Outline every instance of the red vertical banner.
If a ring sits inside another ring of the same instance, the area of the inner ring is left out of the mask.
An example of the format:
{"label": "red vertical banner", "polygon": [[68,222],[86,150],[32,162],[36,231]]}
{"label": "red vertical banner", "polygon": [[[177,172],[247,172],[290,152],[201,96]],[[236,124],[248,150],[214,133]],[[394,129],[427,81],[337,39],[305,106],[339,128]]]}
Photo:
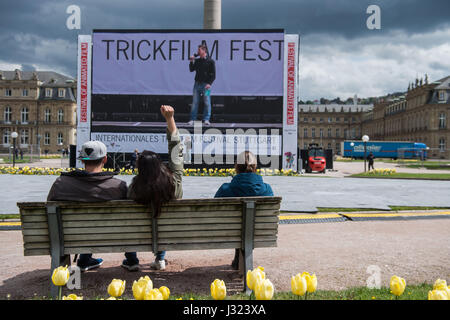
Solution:
{"label": "red vertical banner", "polygon": [[296,60],[295,43],[289,41],[288,45],[287,62],[287,109],[286,125],[294,125],[295,117],[294,113],[295,109],[295,77],[296,73],[295,70]]}
{"label": "red vertical banner", "polygon": [[81,52],[80,53],[80,68],[79,72],[80,76],[80,117],[79,122],[86,123],[88,119],[88,61],[88,54],[89,44],[86,42],[82,42],[80,48]]}

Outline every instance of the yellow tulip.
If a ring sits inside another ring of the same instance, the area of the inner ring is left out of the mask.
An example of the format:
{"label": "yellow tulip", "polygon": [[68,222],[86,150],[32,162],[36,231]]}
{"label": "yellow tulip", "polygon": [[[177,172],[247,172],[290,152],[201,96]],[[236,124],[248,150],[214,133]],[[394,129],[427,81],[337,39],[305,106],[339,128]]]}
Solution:
{"label": "yellow tulip", "polygon": [[246,280],[247,278],[247,285],[250,290],[255,290],[255,289],[257,282],[258,282],[265,279],[265,275],[264,268],[259,266],[258,267],[252,270],[253,271],[248,270]]}
{"label": "yellow tulip", "polygon": [[136,300],[144,300],[146,292],[153,289],[153,284],[151,280],[148,276],[144,276],[146,277],[141,277],[138,281],[134,281],[132,286],[133,296],[134,296]]}
{"label": "yellow tulip", "polygon": [[67,296],[63,296],[62,300],[83,300],[83,297],[80,296],[79,298],[76,294],[71,294]]}
{"label": "yellow tulip", "polygon": [[159,288],[159,290],[161,293],[163,297],[163,300],[168,300],[170,296],[170,291],[168,287],[164,286],[163,286]]}
{"label": "yellow tulip", "polygon": [[291,287],[292,293],[299,296],[303,296],[306,293],[307,289],[307,281],[300,273],[295,276],[292,276],[291,279]]}
{"label": "yellow tulip", "polygon": [[255,289],[255,296],[257,300],[271,300],[273,296],[274,292],[274,288],[273,285],[270,280],[266,279],[260,280],[262,281],[257,282]]}
{"label": "yellow tulip", "polygon": [[212,282],[210,287],[211,291],[211,296],[216,300],[224,300],[226,297],[227,291],[226,293],[226,288],[225,284],[223,280],[215,279],[214,282]]}
{"label": "yellow tulip", "polygon": [[105,300],[118,300],[114,297],[110,297]]}
{"label": "yellow tulip", "polygon": [[67,266],[63,267],[61,266],[55,269],[54,270],[52,276],[52,281],[55,286],[62,286],[66,285],[70,277],[70,273],[68,270]]}
{"label": "yellow tulip", "polygon": [[448,296],[447,292],[446,292],[442,290],[433,290],[428,292],[428,300],[449,300],[449,296]]}
{"label": "yellow tulip", "polygon": [[161,292],[157,289],[153,289],[148,291],[145,293],[145,300],[163,300],[163,296]]}
{"label": "yellow tulip", "polygon": [[443,290],[447,289],[447,284],[446,280],[438,279],[437,279],[434,284],[433,286],[433,290]]}
{"label": "yellow tulip", "polygon": [[391,293],[392,293],[397,296],[398,296],[402,295],[405,289],[406,285],[406,283],[404,279],[394,275],[394,276],[391,277],[390,283],[390,287]]}
{"label": "yellow tulip", "polygon": [[120,297],[123,293],[125,289],[125,287],[126,281],[125,281],[118,279],[113,279],[109,285],[107,289],[107,292],[113,297]]}
{"label": "yellow tulip", "polygon": [[312,293],[316,291],[317,285],[317,278],[315,274],[310,275],[308,272],[303,272],[301,276],[305,278],[307,285],[307,291],[308,293]]}

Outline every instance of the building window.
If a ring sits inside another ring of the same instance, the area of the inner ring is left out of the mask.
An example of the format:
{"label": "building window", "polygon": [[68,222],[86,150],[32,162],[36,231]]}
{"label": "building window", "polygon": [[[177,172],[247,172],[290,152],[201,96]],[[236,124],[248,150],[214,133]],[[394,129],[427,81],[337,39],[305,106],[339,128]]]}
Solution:
{"label": "building window", "polygon": [[312,119],[311,117],[311,121],[314,122],[316,122],[314,121],[316,120],[314,116]]}
{"label": "building window", "polygon": [[312,135],[311,133],[312,138],[315,138],[315,128],[312,128],[311,131]]}
{"label": "building window", "polygon": [[50,134],[49,132],[45,132],[44,137],[44,145],[50,145]]}
{"label": "building window", "polygon": [[59,109],[58,112],[58,123],[62,123],[64,120],[64,113],[63,109]]}
{"label": "building window", "polygon": [[7,145],[10,144],[10,129],[4,129],[3,132],[3,144]]}
{"label": "building window", "polygon": [[59,89],[58,92],[58,97],[65,97],[65,89]]}
{"label": "building window", "polygon": [[355,123],[356,122],[356,118],[354,117],[352,117],[352,122]]}
{"label": "building window", "polygon": [[320,123],[323,123],[324,121],[324,119],[322,118],[320,118]]}
{"label": "building window", "polygon": [[45,108],[44,115],[44,122],[49,123],[51,122],[51,110],[47,108],[46,110]]}
{"label": "building window", "polygon": [[59,132],[57,136],[57,143],[58,145],[62,145],[63,143],[63,134]]}
{"label": "building window", "polygon": [[29,138],[28,129],[22,129],[20,135],[20,143],[23,144],[28,144],[29,142]]}
{"label": "building window", "polygon": [[328,149],[331,149],[331,143],[328,143]]}
{"label": "building window", "polygon": [[306,128],[304,128],[304,138],[307,138],[308,136],[308,129]]}
{"label": "building window", "polygon": [[52,97],[52,92],[54,91],[50,88],[46,88],[45,91],[45,96],[48,97]]}
{"label": "building window", "polygon": [[356,130],[354,127],[352,130],[351,136],[352,134],[352,139],[355,139],[356,137]]}
{"label": "building window", "polygon": [[441,91],[439,91],[439,100],[441,101],[445,100],[445,94],[443,90]]}
{"label": "building window", "polygon": [[445,139],[443,138],[442,137],[439,141],[439,148],[440,152],[445,152],[446,147],[445,144]]}
{"label": "building window", "polygon": [[23,89],[22,92],[22,96],[24,97],[28,96],[28,89]]}
{"label": "building window", "polygon": [[336,138],[340,138],[340,129],[336,129]]}
{"label": "building window", "polygon": [[323,130],[321,127],[320,132],[320,138],[323,138]]}
{"label": "building window", "polygon": [[332,132],[331,128],[328,128],[328,138],[331,138],[332,136]]}
{"label": "building window", "polygon": [[304,121],[305,123],[308,122],[308,118],[306,117],[304,117]]}
{"label": "building window", "polygon": [[328,117],[328,122],[331,123],[332,121],[332,117]]}
{"label": "building window", "polygon": [[336,122],[339,122],[340,121],[340,117],[336,117]]}
{"label": "building window", "polygon": [[335,152],[336,154],[340,154],[340,144],[338,143],[336,143],[335,148]]}
{"label": "building window", "polygon": [[446,127],[446,116],[444,112],[441,112],[439,115],[439,129],[445,129]]}
{"label": "building window", "polygon": [[12,96],[12,90],[10,89],[5,89],[5,96],[9,96],[8,97]]}
{"label": "building window", "polygon": [[346,129],[344,129],[344,139],[347,139],[348,137],[348,130]]}
{"label": "building window", "polygon": [[4,111],[4,119],[5,123],[10,123],[12,118],[12,112],[11,107],[7,106]]}
{"label": "building window", "polygon": [[27,107],[23,107],[21,111],[21,123],[26,124],[28,123],[29,115],[29,111]]}

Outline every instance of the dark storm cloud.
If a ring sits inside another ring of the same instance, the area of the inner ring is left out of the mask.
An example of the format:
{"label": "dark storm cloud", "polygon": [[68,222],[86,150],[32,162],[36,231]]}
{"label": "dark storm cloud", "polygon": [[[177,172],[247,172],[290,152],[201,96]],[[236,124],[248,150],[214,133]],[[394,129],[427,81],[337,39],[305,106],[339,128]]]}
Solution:
{"label": "dark storm cloud", "polygon": [[[19,65],[29,69],[34,67],[52,69],[76,77],[76,46],[78,34],[90,34],[93,29],[175,29],[180,28],[201,29],[203,24],[203,0],[131,0],[123,1],[101,0],[1,0],[0,21],[0,63]],[[445,0],[267,0],[222,0],[222,29],[247,28],[251,29],[264,28],[283,28],[289,33],[298,33],[301,37],[301,53],[305,54],[304,64],[314,65],[310,60],[326,51],[335,52],[339,55],[353,52],[360,42],[366,45],[369,39],[382,46],[393,39],[404,42],[411,36],[417,34],[427,34],[450,27],[449,21],[450,1]],[[379,5],[381,9],[381,30],[370,30],[366,29],[367,7],[373,4]],[[70,30],[66,29],[67,7],[73,4],[81,7],[81,30]],[[399,60],[406,51],[399,52],[396,47],[394,50],[379,50],[371,55],[371,59],[388,60],[394,55]],[[433,46],[425,36],[411,44],[416,47],[429,48]],[[437,61],[429,62],[431,68],[437,69],[447,66]],[[392,32],[399,32],[405,36],[400,37],[392,36]],[[348,82],[349,88],[354,84]]]}

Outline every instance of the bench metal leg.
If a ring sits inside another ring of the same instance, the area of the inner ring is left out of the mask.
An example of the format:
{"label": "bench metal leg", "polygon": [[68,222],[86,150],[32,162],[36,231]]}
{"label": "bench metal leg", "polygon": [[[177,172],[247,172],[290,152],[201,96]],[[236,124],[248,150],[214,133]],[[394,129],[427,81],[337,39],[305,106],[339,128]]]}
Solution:
{"label": "bench metal leg", "polygon": [[253,270],[253,250],[251,249],[249,250],[245,250],[243,253],[243,257],[242,262],[243,260],[244,281],[244,289],[246,294],[249,295],[251,294],[251,290],[248,288],[246,278],[247,272]]}

